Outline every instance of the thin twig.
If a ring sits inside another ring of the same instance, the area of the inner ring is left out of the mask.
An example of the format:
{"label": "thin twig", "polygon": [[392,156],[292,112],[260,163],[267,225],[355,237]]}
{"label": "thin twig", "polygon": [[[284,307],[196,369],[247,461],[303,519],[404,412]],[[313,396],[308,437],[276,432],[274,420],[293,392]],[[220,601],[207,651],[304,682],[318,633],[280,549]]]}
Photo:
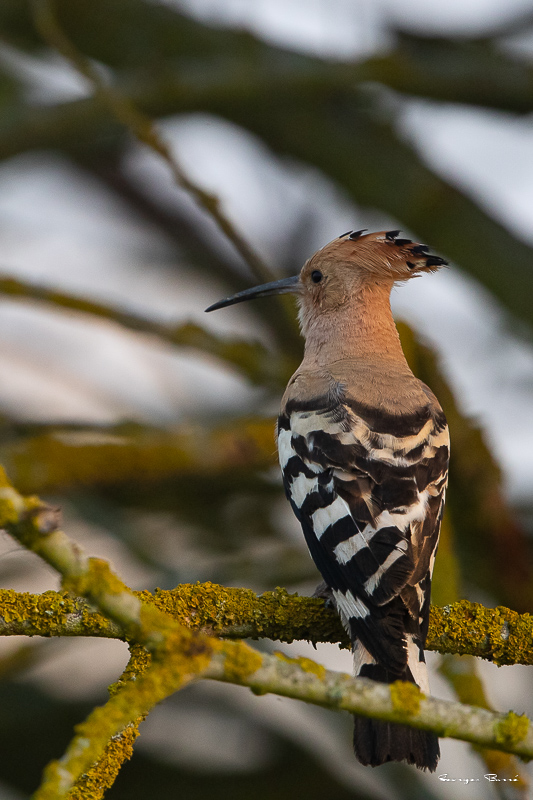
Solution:
{"label": "thin twig", "polygon": [[192,322],[187,322],[176,325],[161,323],[147,317],[75,295],[61,292],[43,285],[31,283],[5,273],[0,275],[0,295],[24,301],[29,300],[36,300],[64,309],[91,315],[114,322],[131,330],[153,335],[174,346],[190,347],[215,356],[237,370],[254,384],[278,389],[283,388],[299,363],[288,354],[281,351],[274,354],[258,341],[252,341],[242,338],[220,336]]}
{"label": "thin twig", "polygon": [[92,61],[79,51],[65,33],[58,22],[51,0],[33,0],[34,18],[36,27],[45,42],[69,61],[76,70],[88,80],[95,90],[96,97],[103,102],[118,121],[126,127],[134,136],[162,158],[166,162],[177,184],[192,196],[199,206],[204,209],[214,221],[218,227],[231,242],[244,260],[257,280],[266,282],[272,280],[276,276],[222,211],[219,197],[203,189],[189,177],[152,121],[147,115],[137,109],[130,99],[123,96],[106,81],[102,74]]}

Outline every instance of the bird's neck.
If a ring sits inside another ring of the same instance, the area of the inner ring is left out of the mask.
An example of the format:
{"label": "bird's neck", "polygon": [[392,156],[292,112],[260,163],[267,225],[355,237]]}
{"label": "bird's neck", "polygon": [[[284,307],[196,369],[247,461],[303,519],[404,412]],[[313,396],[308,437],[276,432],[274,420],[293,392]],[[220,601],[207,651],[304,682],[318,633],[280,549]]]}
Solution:
{"label": "bird's neck", "polygon": [[304,369],[323,369],[338,361],[382,362],[385,366],[392,363],[408,369],[390,307],[390,286],[369,286],[365,287],[340,308],[314,316],[309,322],[306,332],[305,356],[302,365]]}

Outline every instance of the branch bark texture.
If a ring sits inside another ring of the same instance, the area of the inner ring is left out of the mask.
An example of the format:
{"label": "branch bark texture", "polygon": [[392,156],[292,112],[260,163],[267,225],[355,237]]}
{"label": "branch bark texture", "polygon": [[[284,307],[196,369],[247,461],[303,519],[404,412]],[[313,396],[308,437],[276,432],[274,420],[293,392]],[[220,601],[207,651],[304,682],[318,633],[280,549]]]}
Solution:
{"label": "branch bark texture", "polygon": [[[335,643],[345,648],[349,648],[349,641],[335,612],[326,608],[321,599],[290,594],[281,587],[258,596],[249,589],[226,587],[209,583],[191,585],[183,584],[172,590],[141,591],[132,593],[144,602],[154,606],[180,624],[208,635],[233,639],[254,639],[267,638],[288,643],[299,640]],[[426,648],[435,652],[477,656],[501,665],[533,665],[533,615],[519,613],[505,607],[487,608],[477,603],[462,600],[444,607],[431,606],[429,631]],[[102,614],[93,611],[85,600],[65,592],[48,591],[40,595],[0,589],[0,636],[20,635],[37,636],[79,636],[125,639],[122,628]]]}
{"label": "branch bark texture", "polygon": [[[185,594],[167,593],[151,598],[145,593],[134,594],[102,560],[90,558],[58,527],[58,513],[34,497],[23,498],[10,484],[4,473],[0,473],[0,527],[4,527],[15,539],[56,568],[63,578],[63,589],[85,598],[118,628],[119,635],[138,647],[139,667],[132,663],[129,680],[120,685],[105,705],[94,709],[85,722],[78,726],[75,735],[62,759],[49,764],[34,800],[59,800],[66,797],[97,763],[105,764],[109,773],[110,742],[128,735],[156,704],[195,679],[208,678],[246,686],[259,695],[271,692],[331,708],[403,723],[527,758],[533,758],[533,733],[528,718],[510,711],[506,716],[475,707],[428,698],[415,685],[401,682],[385,685],[327,670],[322,666],[306,658],[291,659],[283,654],[262,655],[242,641],[227,641],[204,632],[206,628],[219,635],[232,629],[235,635],[272,635],[275,631],[257,615],[257,602],[271,608],[267,618],[277,624],[287,622],[287,606],[304,601],[317,614],[328,614],[318,600],[291,597],[279,591],[258,599],[246,591],[239,597],[241,612],[224,602],[232,593],[210,585],[202,587],[183,587]],[[77,625],[87,609],[64,596],[57,600],[65,624]],[[504,619],[499,628],[499,639],[509,640],[509,622]],[[479,631],[486,650],[490,637],[486,631]],[[209,627],[206,611],[210,594],[212,602]],[[443,638],[449,627],[449,617],[440,630]],[[121,759],[128,757],[129,747],[120,748]],[[248,614],[243,613],[244,599],[249,601]],[[496,656],[503,660],[503,645]],[[17,595],[10,594],[13,609]],[[298,634],[307,633],[305,624]],[[191,602],[196,588],[196,603]],[[222,608],[222,615],[212,612]],[[271,613],[276,605],[279,614]]]}

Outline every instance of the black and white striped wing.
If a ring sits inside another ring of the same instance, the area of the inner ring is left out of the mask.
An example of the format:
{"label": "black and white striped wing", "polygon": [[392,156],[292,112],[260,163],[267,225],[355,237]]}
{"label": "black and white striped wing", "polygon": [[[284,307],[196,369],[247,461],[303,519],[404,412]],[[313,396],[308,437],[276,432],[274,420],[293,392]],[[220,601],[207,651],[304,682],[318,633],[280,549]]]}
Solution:
{"label": "black and white striped wing", "polygon": [[428,626],[430,579],[437,545],[447,477],[449,442],[446,420],[440,409],[430,405],[411,415],[381,415],[358,404],[342,403],[333,408],[309,412],[309,405],[300,410],[293,403],[280,417],[278,423],[278,448],[286,493],[301,524],[311,554],[327,585],[331,588],[336,606],[353,641],[359,643],[359,652],[354,650],[362,668],[365,663],[381,666],[384,670],[383,681],[399,677],[417,680],[417,674],[406,674],[407,665],[423,659],[423,648]]}

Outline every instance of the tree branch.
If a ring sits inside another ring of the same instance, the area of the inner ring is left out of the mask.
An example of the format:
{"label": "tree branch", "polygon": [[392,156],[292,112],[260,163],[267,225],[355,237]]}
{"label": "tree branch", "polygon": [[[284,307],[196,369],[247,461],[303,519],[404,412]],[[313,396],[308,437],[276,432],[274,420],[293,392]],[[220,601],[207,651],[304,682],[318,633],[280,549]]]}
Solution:
{"label": "tree branch", "polygon": [[[531,249],[482,211],[473,201],[428,169],[413,148],[400,139],[392,125],[383,121],[383,105],[373,104],[361,86],[385,84],[410,94],[416,93],[446,101],[484,104],[522,111],[530,110],[533,102],[531,65],[474,42],[399,41],[398,48],[385,57],[362,63],[328,63],[269,46],[251,36],[231,31],[213,31],[165,8],[165,24],[172,33],[172,41],[187,53],[173,52],[160,71],[139,67],[140,55],[132,70],[133,54],[126,66],[106,55],[96,23],[106,7],[98,2],[94,11],[84,18],[83,40],[92,56],[114,65],[121,93],[131,97],[142,113],[157,116],[201,111],[220,115],[260,136],[273,150],[315,165],[341,184],[358,203],[382,209],[456,261],[486,285],[515,313],[531,323]],[[67,152],[110,150],[121,144],[122,126],[117,125],[94,98],[44,108],[16,109],[0,124],[0,158],[31,148],[58,147]],[[125,50],[129,45],[127,21],[114,28]],[[195,65],[200,59],[205,64],[200,75]],[[68,14],[68,4],[61,5],[62,18]],[[142,21],[151,26],[148,11]],[[74,37],[77,33],[74,20],[70,20]],[[303,136],[301,131],[312,131],[312,136]]]}
{"label": "tree branch", "polygon": [[[308,659],[289,659],[284,654],[262,655],[243,642],[224,641],[184,627],[159,608],[145,601],[142,593],[134,595],[103,561],[89,557],[57,527],[58,513],[34,497],[23,498],[9,483],[4,474],[0,473],[0,525],[22,544],[42,557],[62,574],[64,588],[83,596],[120,627],[126,639],[141,644],[152,653],[151,663],[146,667],[146,654],[141,650],[145,671],[134,681],[129,681],[102,707],[95,709],[77,731],[63,758],[47,767],[42,785],[35,796],[37,800],[58,800],[66,796],[77,780],[101,759],[108,743],[130,725],[135,724],[157,703],[194,679],[206,677],[247,686],[257,693],[273,692],[327,707],[398,722],[518,755],[524,758],[533,758],[533,732],[529,728],[529,720],[510,712],[506,715],[426,697],[414,684],[397,682],[389,686],[332,672]],[[196,617],[189,607],[189,617]]]}
{"label": "tree branch", "polygon": [[[299,640],[334,643],[349,649],[349,641],[336,613],[325,607],[323,600],[291,594],[280,588],[258,596],[251,590],[205,583],[192,585],[183,584],[171,590],[133,592],[144,603],[153,605],[181,625],[206,634],[231,639],[256,639],[267,638],[288,643]],[[503,607],[492,609],[464,600],[442,608],[432,606],[426,649],[442,653],[477,656],[501,665],[533,664],[533,615],[521,614]],[[120,627],[101,614],[95,613],[83,599],[74,597],[65,592],[49,592],[39,595],[0,590],[0,636],[18,635],[41,636],[83,636],[125,639]]]}
{"label": "tree branch", "polygon": [[533,758],[533,731],[526,716],[519,716],[511,711],[506,714],[495,714],[484,709],[436,699],[423,694],[415,684],[399,681],[389,685],[330,671],[307,659],[290,659],[281,654],[262,656],[261,666],[251,674],[239,674],[228,668],[227,659],[221,654],[215,654],[203,677],[248,686],[256,694],[274,693],[334,709],[394,722],[402,722],[414,727],[433,731],[440,736],[456,738],[492,748],[514,753],[528,760]]}
{"label": "tree branch", "polygon": [[[108,748],[116,737],[123,737],[131,725],[135,729],[154,706],[201,675],[210,661],[212,650],[205,636],[203,642],[198,641],[199,635],[188,635],[187,641],[178,636],[171,641],[172,635],[167,635],[164,660],[160,649],[158,660],[148,666],[142,674],[138,673],[135,680],[127,682],[102,706],[95,708],[83,723],[77,725],[75,735],[60,761],[52,761],[45,769],[41,785],[34,796],[34,800],[60,800],[67,797],[69,792],[91,768],[94,773],[107,764],[110,756]],[[123,760],[130,754],[127,747],[116,754],[119,759],[117,773]]]}
{"label": "tree branch", "polygon": [[207,429],[199,425],[185,424],[168,431],[119,426],[109,429],[73,429],[46,430],[12,444],[6,443],[1,449],[4,464],[23,491],[45,492],[74,489],[78,487],[115,487],[126,483],[137,488],[140,494],[150,489],[154,482],[180,476],[223,475],[229,470],[246,485],[251,471],[267,470],[275,465],[274,450],[274,420],[270,418],[249,418],[236,420]]}
{"label": "tree branch", "polygon": [[153,335],[174,346],[191,347],[220,359],[234,368],[253,384],[278,388],[283,387],[298,365],[295,359],[281,351],[277,353],[275,359],[267,348],[258,341],[254,342],[235,337],[221,337],[194,323],[190,322],[177,325],[163,324],[143,316],[74,295],[58,291],[42,285],[26,282],[6,274],[0,274],[0,294],[12,298],[23,300],[36,300],[53,306],[86,314],[114,322],[130,330]]}
{"label": "tree branch", "polygon": [[211,218],[234,246],[257,279],[264,281],[272,280],[274,274],[222,211],[218,197],[206,191],[190,179],[149,117],[138,110],[132,102],[106,83],[99,71],[87,57],[78,50],[61,28],[55,15],[52,0],[33,0],[34,18],[36,27],[43,39],[51,48],[56,50],[83,76],[92,84],[97,96],[107,107],[119,122],[127,128],[135,137],[163,159],[169,168],[178,186],[186,191]]}
{"label": "tree branch", "polygon": [[40,556],[62,574],[64,588],[87,599],[118,626],[126,639],[142,645],[152,653],[152,664],[138,680],[128,682],[102,707],[94,709],[85,722],[77,727],[75,735],[61,761],[49,764],[45,771],[42,784],[35,796],[36,800],[59,800],[66,797],[78,779],[98,761],[105,763],[104,753],[107,745],[130,725],[136,725],[154,705],[198,676],[207,668],[215,650],[230,646],[238,663],[258,664],[255,651],[243,642],[225,643],[180,625],[153,605],[142,601],[110,569],[108,564],[101,560],[87,557],[81,548],[58,529],[58,513],[35,497],[22,497],[10,484],[2,470],[0,474],[0,524],[20,543]]}

